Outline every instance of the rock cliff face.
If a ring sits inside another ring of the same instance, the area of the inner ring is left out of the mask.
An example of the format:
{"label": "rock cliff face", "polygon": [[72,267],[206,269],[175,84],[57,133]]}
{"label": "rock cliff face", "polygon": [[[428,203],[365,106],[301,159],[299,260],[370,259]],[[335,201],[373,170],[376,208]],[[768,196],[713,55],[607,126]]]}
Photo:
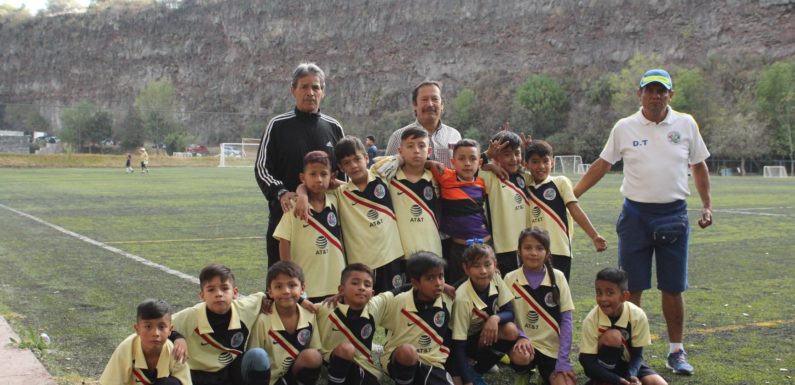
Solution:
{"label": "rock cliff face", "polygon": [[[226,1],[185,1],[176,10],[163,7],[138,13],[113,11],[32,19],[20,25],[0,25],[0,101],[66,106],[82,99],[123,111],[132,103],[139,90],[149,81],[165,78],[172,80],[185,111],[220,111],[234,114],[259,114],[265,117],[290,104],[288,85],[290,70],[301,60],[317,61],[328,73],[325,111],[354,119],[378,116],[385,110],[407,109],[412,85],[425,78],[441,79],[449,93],[482,78],[495,79],[494,87],[506,87],[523,79],[529,74],[542,72],[583,78],[619,69],[636,53],[659,54],[672,64],[696,64],[711,56],[729,59],[741,57],[768,61],[791,57],[795,52],[794,0],[746,0],[683,1],[667,0],[549,0],[541,1],[495,0],[396,1],[384,0],[271,1],[234,0]],[[205,119],[194,117],[189,119],[199,126]]]}

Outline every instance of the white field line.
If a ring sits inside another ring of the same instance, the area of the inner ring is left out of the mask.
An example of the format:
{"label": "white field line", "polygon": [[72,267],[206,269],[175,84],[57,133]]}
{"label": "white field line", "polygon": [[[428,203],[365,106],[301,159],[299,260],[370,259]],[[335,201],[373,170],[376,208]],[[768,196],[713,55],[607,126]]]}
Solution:
{"label": "white field line", "polygon": [[99,247],[132,260],[161,271],[178,277],[198,285],[199,281],[198,278],[153,262],[144,258],[98,241],[92,239],[43,220],[37,217],[4,205],[0,203],[0,207],[44,225],[52,228],[64,234],[71,236],[80,240]]}

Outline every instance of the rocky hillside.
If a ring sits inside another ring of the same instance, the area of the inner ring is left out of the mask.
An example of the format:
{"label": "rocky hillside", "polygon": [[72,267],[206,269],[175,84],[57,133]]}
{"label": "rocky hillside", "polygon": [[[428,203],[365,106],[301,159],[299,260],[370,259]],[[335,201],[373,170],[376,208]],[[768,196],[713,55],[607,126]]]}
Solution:
{"label": "rocky hillside", "polygon": [[[660,54],[667,62],[679,64],[700,63],[710,56],[729,59],[743,57],[769,61],[792,57],[795,52],[795,0],[723,0],[705,1],[649,0],[457,0],[453,1],[333,0],[301,2],[280,0],[187,1],[176,8],[159,7],[137,12],[104,11],[83,14],[33,18],[24,23],[0,25],[0,101],[8,103],[30,102],[50,106],[66,106],[83,99],[124,112],[148,81],[166,78],[172,80],[185,111],[225,112],[233,122],[254,113],[265,117],[289,105],[288,74],[298,61],[317,61],[328,72],[327,112],[359,123],[389,110],[408,109],[411,85],[427,77],[444,81],[447,94],[484,78],[493,81],[494,87],[506,87],[523,80],[528,74],[541,72],[585,78],[620,69],[635,53]],[[187,119],[194,130],[203,130],[210,119],[193,114]]]}

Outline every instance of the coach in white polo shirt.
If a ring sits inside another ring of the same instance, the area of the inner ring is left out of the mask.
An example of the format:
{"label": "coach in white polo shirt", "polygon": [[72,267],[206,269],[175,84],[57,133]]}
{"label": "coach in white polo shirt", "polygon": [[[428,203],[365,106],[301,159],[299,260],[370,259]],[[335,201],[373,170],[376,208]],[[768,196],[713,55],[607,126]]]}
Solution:
{"label": "coach in white polo shirt", "polygon": [[409,125],[395,131],[390,137],[384,155],[397,155],[401,140],[402,132],[411,127],[422,128],[428,132],[431,151],[429,159],[443,163],[448,167],[452,167],[451,160],[451,149],[453,145],[462,139],[459,131],[442,123],[441,118],[444,108],[444,103],[441,93],[441,83],[434,81],[424,81],[415,87],[412,94],[412,102],[416,120]]}
{"label": "coach in white polo shirt", "polygon": [[684,302],[682,294],[687,288],[687,251],[690,228],[688,223],[686,199],[690,193],[688,186],[688,165],[703,205],[699,225],[703,228],[709,226],[712,220],[709,173],[705,161],[710,155],[700,134],[697,124],[692,116],[672,110],[669,103],[674,94],[672,78],[665,70],[655,69],[646,72],[641,79],[637,93],[642,106],[638,112],[617,122],[614,127],[600,156],[574,188],[575,196],[579,197],[600,180],[616,162],[623,159],[623,180],[620,191],[626,197],[616,227],[618,235],[619,265],[629,276],[630,301],[640,306],[642,291],[651,288],[651,271],[653,258],[656,266],[658,287],[662,293],[662,307],[667,326],[670,345],[666,366],[679,374],[693,374],[693,368],[688,362],[682,343],[683,339]]}

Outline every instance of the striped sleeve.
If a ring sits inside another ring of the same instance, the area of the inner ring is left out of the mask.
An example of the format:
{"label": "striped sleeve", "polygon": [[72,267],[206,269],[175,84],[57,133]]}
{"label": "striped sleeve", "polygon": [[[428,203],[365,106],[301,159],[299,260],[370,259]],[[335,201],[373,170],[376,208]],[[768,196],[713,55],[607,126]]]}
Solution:
{"label": "striped sleeve", "polygon": [[292,111],[274,117],[269,123],[262,137],[258,151],[255,166],[255,176],[258,184],[264,196],[269,200],[276,200],[278,191],[283,187],[284,183],[279,179],[273,175],[274,170],[273,157],[268,154],[273,151],[275,145],[272,141],[272,131],[274,126],[280,121],[288,119],[296,115]]}

